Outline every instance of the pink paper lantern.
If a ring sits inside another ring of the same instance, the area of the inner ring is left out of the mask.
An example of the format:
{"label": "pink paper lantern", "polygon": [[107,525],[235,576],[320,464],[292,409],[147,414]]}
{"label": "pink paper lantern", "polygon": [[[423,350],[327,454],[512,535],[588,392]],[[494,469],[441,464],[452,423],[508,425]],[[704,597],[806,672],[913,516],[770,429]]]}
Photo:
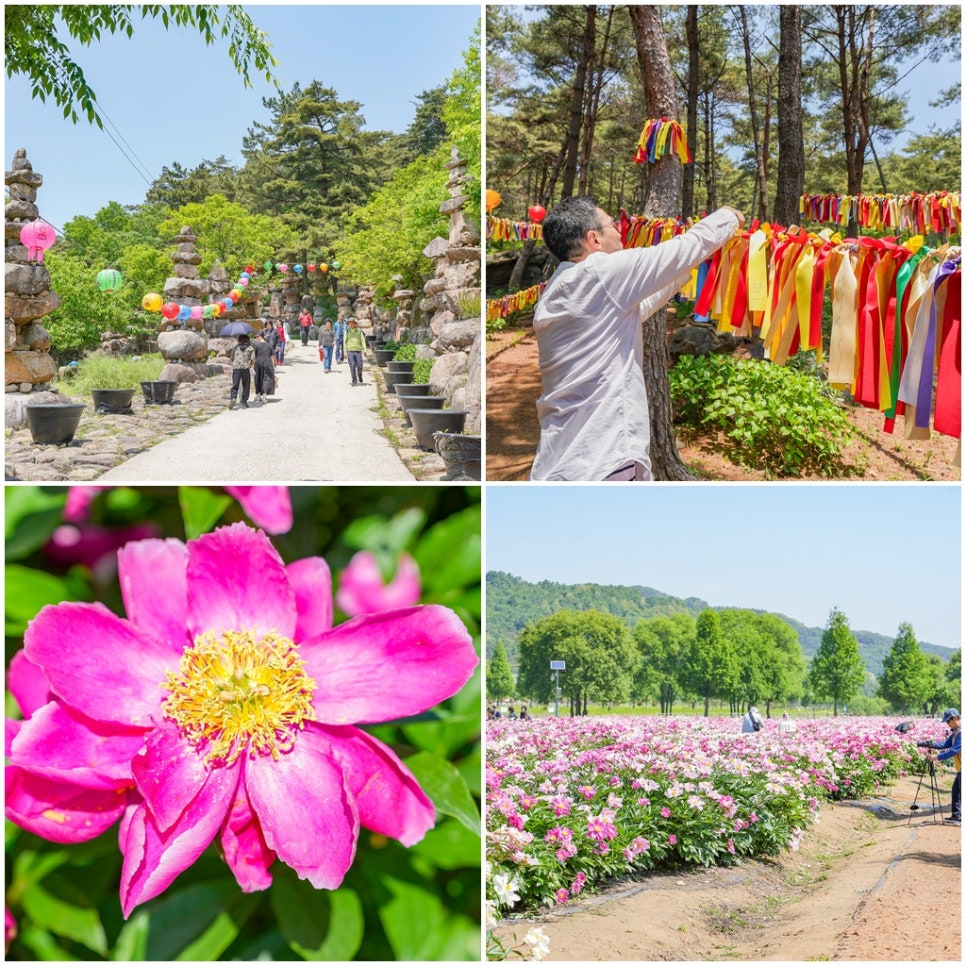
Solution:
{"label": "pink paper lantern", "polygon": [[190,310],[190,317],[194,320],[199,320],[203,318],[204,308],[199,305],[197,306],[192,306]]}
{"label": "pink paper lantern", "polygon": [[56,235],[53,227],[41,219],[26,223],[21,230],[20,235],[21,242],[28,248],[27,260],[35,260],[39,263],[43,262],[44,251],[52,246],[56,240]]}

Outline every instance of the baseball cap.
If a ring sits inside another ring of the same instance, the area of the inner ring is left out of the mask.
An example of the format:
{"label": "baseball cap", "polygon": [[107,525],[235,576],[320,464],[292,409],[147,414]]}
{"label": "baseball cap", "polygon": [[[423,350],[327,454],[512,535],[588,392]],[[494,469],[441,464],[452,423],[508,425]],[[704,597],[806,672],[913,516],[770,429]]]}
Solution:
{"label": "baseball cap", "polygon": [[949,708],[943,712],[942,718],[942,722],[946,723],[952,718],[959,718],[959,713],[957,709],[953,708]]}

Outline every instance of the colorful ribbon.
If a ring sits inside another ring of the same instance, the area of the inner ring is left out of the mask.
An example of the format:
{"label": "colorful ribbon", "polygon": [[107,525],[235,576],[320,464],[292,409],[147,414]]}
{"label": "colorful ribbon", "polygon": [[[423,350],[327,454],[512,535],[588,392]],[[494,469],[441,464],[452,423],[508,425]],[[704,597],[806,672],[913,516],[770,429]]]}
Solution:
{"label": "colorful ribbon", "polygon": [[543,239],[543,233],[542,224],[529,221],[519,221],[487,215],[486,224],[486,239],[493,242],[514,241],[525,241],[532,238],[539,241]]}
{"label": "colorful ribbon", "polygon": [[545,281],[526,289],[487,301],[486,319],[488,322],[505,318],[511,314],[531,308],[537,302],[546,285]]}
{"label": "colorful ribbon", "polygon": [[634,159],[635,163],[655,163],[668,154],[676,154],[682,163],[691,163],[693,159],[689,150],[685,130],[681,123],[663,117],[659,119],[649,119],[645,123],[637,145],[637,149]]}
{"label": "colorful ribbon", "polygon": [[914,193],[907,195],[860,195],[856,196],[832,194],[820,195],[802,195],[800,199],[800,215],[803,220],[846,226],[851,219],[862,228],[927,233],[960,234],[962,221],[961,197],[958,192],[944,192]]}

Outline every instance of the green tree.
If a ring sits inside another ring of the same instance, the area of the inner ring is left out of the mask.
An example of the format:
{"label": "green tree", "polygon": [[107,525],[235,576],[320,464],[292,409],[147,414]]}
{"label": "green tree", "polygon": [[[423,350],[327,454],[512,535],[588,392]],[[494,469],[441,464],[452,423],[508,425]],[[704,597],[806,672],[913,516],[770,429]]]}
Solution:
{"label": "green tree", "polygon": [[698,615],[694,639],[685,655],[680,677],[682,684],[691,692],[704,700],[704,715],[709,716],[711,698],[730,694],[733,686],[735,667],[731,650],[723,636],[719,614],[707,608]]}
{"label": "green tree", "polygon": [[901,714],[905,714],[909,708],[920,706],[927,698],[930,690],[931,676],[926,658],[920,647],[911,624],[902,622],[892,647],[883,662],[883,671],[878,684],[877,694],[887,700]]}
{"label": "green tree", "polygon": [[553,697],[554,681],[550,668],[550,660],[564,660],[567,668],[560,678],[562,693],[569,699],[571,714],[586,714],[589,700],[605,702],[620,702],[628,698],[636,659],[634,639],[626,623],[612,616],[593,611],[561,611],[527,626],[520,635],[519,646],[520,662],[517,683],[518,692],[529,696],[538,701],[549,702]]}
{"label": "green tree", "polygon": [[146,194],[147,201],[161,204],[168,208],[178,208],[191,202],[200,203],[212,194],[221,194],[229,200],[234,200],[239,173],[222,154],[214,161],[204,160],[194,168],[186,169],[176,161],[171,167],[163,166],[161,174],[151,185]]}
{"label": "green tree", "polygon": [[455,145],[461,156],[467,163],[467,181],[461,192],[468,200],[466,211],[479,225],[481,214],[480,201],[482,177],[482,147],[481,140],[482,118],[480,29],[478,22],[468,47],[463,53],[463,63],[448,79],[446,85],[446,98],[443,104],[442,115],[449,141]]}
{"label": "green tree", "polygon": [[251,86],[250,76],[252,67],[272,81],[271,69],[277,63],[270,53],[267,36],[256,27],[241,5],[120,5],[26,4],[4,5],[5,33],[5,59],[7,76],[25,75],[29,80],[33,97],[45,102],[49,96],[75,124],[79,120],[78,107],[90,122],[104,127],[96,107],[96,95],[69,49],[68,40],[87,48],[98,41],[104,33],[134,35],[135,16],[161,20],[166,29],[171,25],[196,29],[209,46],[219,38],[227,39],[229,55],[247,87]]}
{"label": "green tree", "polygon": [[295,234],[268,216],[253,214],[240,204],[217,194],[206,198],[203,202],[187,204],[170,214],[158,227],[163,238],[171,238],[179,232],[182,226],[190,226],[198,237],[196,249],[203,258],[198,270],[205,276],[218,260],[233,277],[249,262],[257,265],[274,256],[279,249],[297,243]]}
{"label": "green tree", "polygon": [[505,648],[502,642],[498,642],[491,659],[487,662],[486,677],[486,687],[488,699],[499,702],[506,697],[513,697],[515,690],[515,684]]}
{"label": "green tree", "polygon": [[679,678],[682,659],[693,643],[696,630],[694,617],[690,614],[681,613],[670,616],[639,621],[634,631],[639,657],[639,661],[634,680],[634,694],[641,698],[655,695],[659,698],[661,714],[672,714],[674,702],[681,689]]}
{"label": "green tree", "polygon": [[839,703],[848,701],[858,693],[865,679],[865,666],[860,654],[857,641],[850,629],[846,616],[834,606],[831,612],[817,652],[811,663],[809,674],[809,685],[814,696],[818,698],[833,698],[833,714],[837,715]]}
{"label": "green tree", "polygon": [[407,161],[415,160],[419,156],[432,153],[445,142],[447,135],[446,125],[443,119],[444,108],[447,102],[447,90],[444,84],[425,91],[417,96],[415,116],[404,134],[405,147],[407,154]]}

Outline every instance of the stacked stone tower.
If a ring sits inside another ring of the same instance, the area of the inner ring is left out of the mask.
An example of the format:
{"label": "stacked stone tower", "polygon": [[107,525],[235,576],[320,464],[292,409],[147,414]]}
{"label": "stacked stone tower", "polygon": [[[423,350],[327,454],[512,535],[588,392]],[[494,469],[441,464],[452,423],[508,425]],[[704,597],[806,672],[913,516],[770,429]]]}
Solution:
{"label": "stacked stone tower", "polygon": [[[208,374],[205,364],[208,354],[208,339],[203,319],[168,320],[163,317],[159,326],[158,349],[167,364],[161,375],[161,379],[176,378],[185,374],[183,370],[170,371],[168,366],[183,366],[195,372],[198,377]],[[200,277],[198,266],[202,260],[195,247],[197,237],[189,226],[184,226],[172,241],[178,246],[170,255],[174,268],[174,275],[166,280],[163,291],[165,299],[183,306],[201,306],[209,293],[209,283]]]}
{"label": "stacked stone tower", "polygon": [[44,264],[28,262],[28,251],[20,240],[20,232],[26,224],[41,218],[36,203],[37,191],[43,182],[43,176],[33,170],[23,148],[16,150],[11,169],[5,172],[5,181],[10,199],[5,208],[5,392],[27,394],[49,389],[57,370],[56,363],[50,353],[50,334],[40,321],[60,306],[60,298],[51,289],[50,272]]}

